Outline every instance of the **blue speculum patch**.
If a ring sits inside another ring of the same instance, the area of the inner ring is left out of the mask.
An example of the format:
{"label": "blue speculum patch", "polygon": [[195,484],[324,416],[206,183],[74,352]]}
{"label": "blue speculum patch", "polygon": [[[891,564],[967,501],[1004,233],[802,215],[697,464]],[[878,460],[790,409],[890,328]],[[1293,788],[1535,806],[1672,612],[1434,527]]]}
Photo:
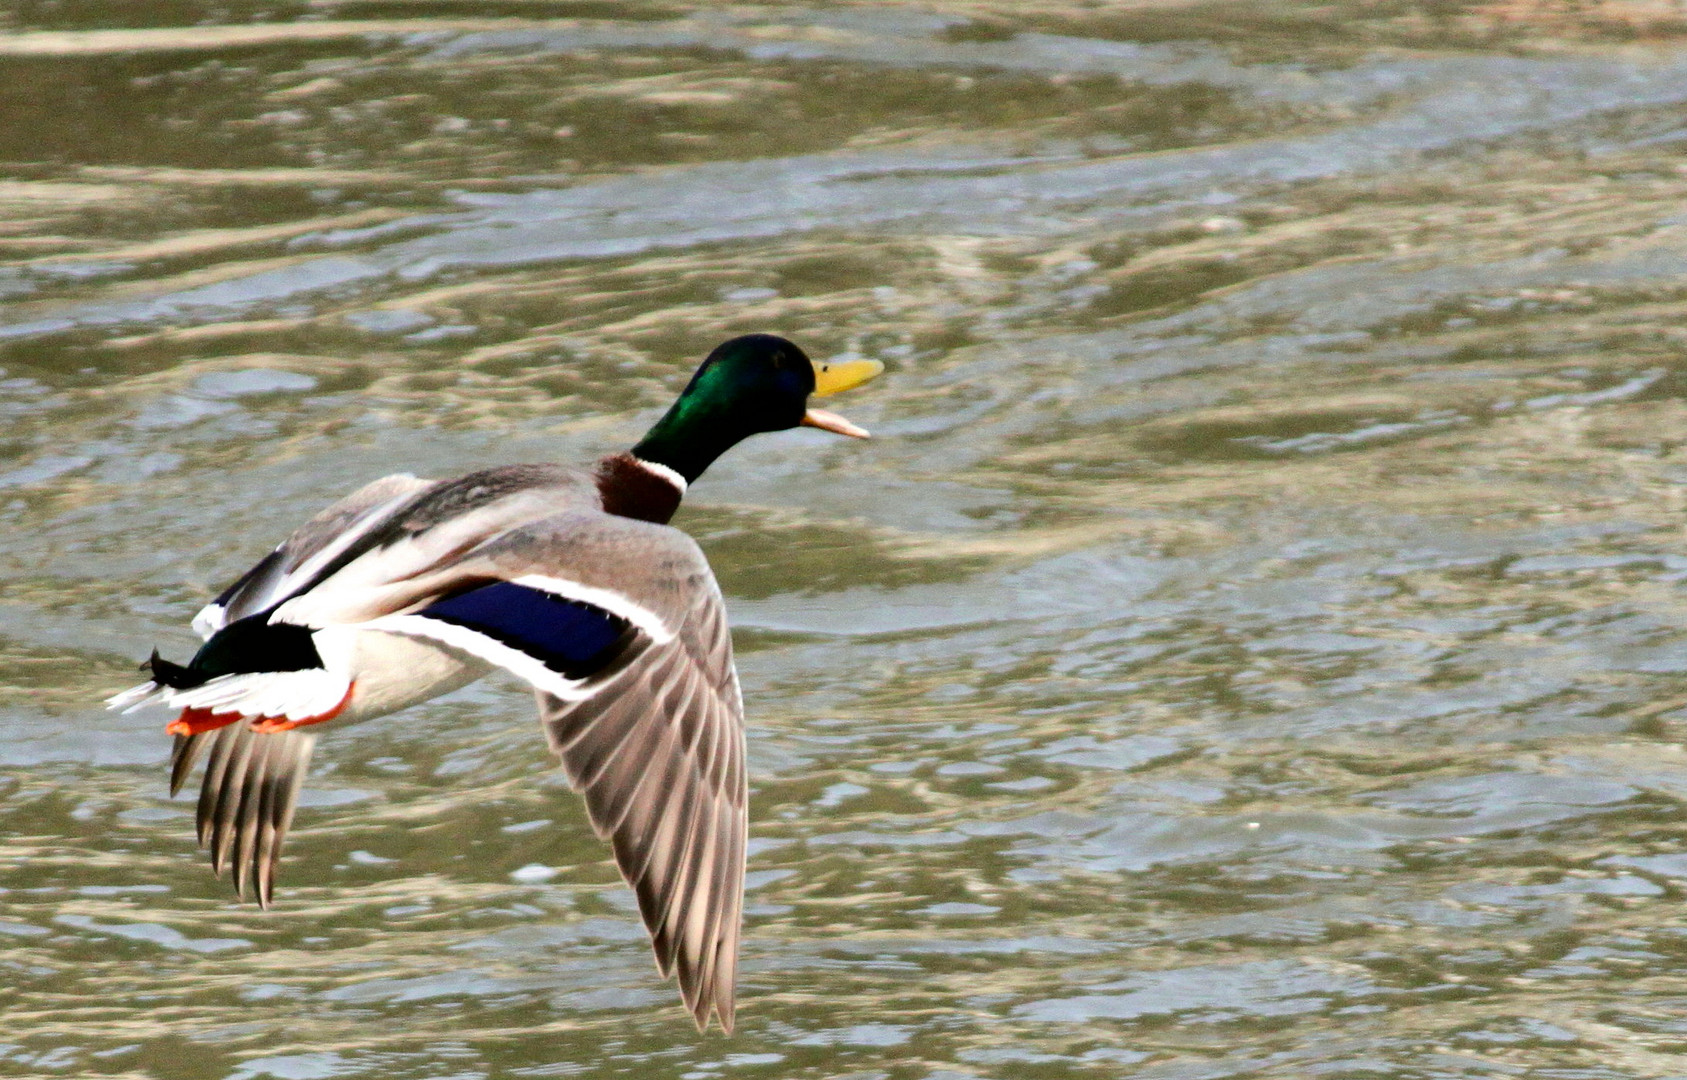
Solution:
{"label": "blue speculum patch", "polygon": [[453,596],[421,610],[420,615],[468,628],[535,658],[552,670],[573,679],[583,678],[603,669],[618,653],[631,629],[628,621],[597,606],[509,582],[500,582]]}

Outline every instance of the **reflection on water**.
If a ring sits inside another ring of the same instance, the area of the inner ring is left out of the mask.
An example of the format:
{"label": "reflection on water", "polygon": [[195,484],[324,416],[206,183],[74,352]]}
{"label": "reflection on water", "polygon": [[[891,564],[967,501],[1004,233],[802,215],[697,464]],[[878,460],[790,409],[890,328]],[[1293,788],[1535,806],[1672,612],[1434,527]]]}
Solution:
{"label": "reflection on water", "polygon": [[[0,15],[0,516],[0,954],[6,1074],[145,1077],[796,1076],[832,1077],[1679,1076],[1687,1037],[1683,751],[1687,402],[1687,47],[1671,5],[1230,5],[689,8],[612,2],[129,4],[40,0]],[[715,560],[734,619],[751,722],[754,839],[739,1034],[697,1037],[651,969],[632,901],[543,752],[526,693],[496,681],[323,740],[272,913],[235,904],[192,849],[190,810],[163,797],[161,721],[98,711],[153,643],[182,654],[196,606],[308,512],[374,474],[592,455],[631,442],[710,344],[750,329],[788,332],[816,355],[872,354],[892,367],[850,410],[880,438],[847,446],[806,431],[752,441],[712,471],[680,518]]]}

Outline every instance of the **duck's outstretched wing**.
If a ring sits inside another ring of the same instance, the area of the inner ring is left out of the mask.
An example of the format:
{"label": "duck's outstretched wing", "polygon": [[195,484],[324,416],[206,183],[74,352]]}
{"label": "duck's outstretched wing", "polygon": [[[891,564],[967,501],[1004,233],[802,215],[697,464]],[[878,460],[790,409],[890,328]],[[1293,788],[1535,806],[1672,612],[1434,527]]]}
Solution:
{"label": "duck's outstretched wing", "polygon": [[701,1030],[713,1010],[728,1033],[732,1030],[747,837],[747,804],[741,703],[722,606],[712,581],[669,643],[647,645],[621,674],[590,697],[572,702],[538,691],[539,717],[573,787],[584,796],[594,830],[610,841],[618,866],[634,891],[663,976],[676,972],[683,998]]}
{"label": "duck's outstretched wing", "polygon": [[444,598],[409,612],[372,620],[368,628],[427,637],[464,649],[527,680],[536,688],[541,721],[572,785],[584,797],[594,830],[610,841],[618,867],[635,892],[663,976],[677,974],[683,998],[700,1028],[714,1012],[728,1032],[732,1028],[747,832],[747,797],[742,704],[721,594],[700,548],[686,535],[671,528],[590,511],[554,517],[514,530],[470,554],[452,568],[458,588],[437,580],[429,587]]}

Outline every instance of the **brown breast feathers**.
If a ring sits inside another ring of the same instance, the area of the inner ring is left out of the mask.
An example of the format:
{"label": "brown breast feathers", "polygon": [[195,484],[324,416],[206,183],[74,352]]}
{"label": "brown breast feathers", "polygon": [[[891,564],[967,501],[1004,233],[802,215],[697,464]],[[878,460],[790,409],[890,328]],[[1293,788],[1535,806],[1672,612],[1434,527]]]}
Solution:
{"label": "brown breast feathers", "polygon": [[596,480],[604,511],[612,514],[662,524],[669,521],[680,504],[682,492],[673,482],[641,464],[631,454],[623,452],[605,457],[597,463]]}

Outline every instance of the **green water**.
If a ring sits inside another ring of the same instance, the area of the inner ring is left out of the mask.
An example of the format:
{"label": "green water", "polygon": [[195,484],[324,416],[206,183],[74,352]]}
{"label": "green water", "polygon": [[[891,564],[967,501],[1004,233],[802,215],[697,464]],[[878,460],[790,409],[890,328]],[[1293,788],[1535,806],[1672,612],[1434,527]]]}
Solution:
{"label": "green water", "polygon": [[[1655,1078],[1687,1076],[1687,601],[1687,38],[1668,5],[1367,4],[690,6],[532,1],[12,2],[0,16],[0,1075],[134,1078],[805,1077],[885,1078]],[[871,355],[890,370],[836,406],[878,436],[866,444],[804,430],[750,441],[713,468],[676,519],[709,551],[728,599],[749,713],[753,848],[737,1035],[697,1034],[654,968],[629,895],[547,758],[527,691],[504,679],[322,739],[271,912],[237,904],[193,848],[191,803],[164,797],[165,718],[102,712],[153,644],[181,659],[196,608],[325,501],[384,471],[440,476],[502,461],[587,459],[635,441],[714,342],[751,329],[787,333],[815,356]]]}

